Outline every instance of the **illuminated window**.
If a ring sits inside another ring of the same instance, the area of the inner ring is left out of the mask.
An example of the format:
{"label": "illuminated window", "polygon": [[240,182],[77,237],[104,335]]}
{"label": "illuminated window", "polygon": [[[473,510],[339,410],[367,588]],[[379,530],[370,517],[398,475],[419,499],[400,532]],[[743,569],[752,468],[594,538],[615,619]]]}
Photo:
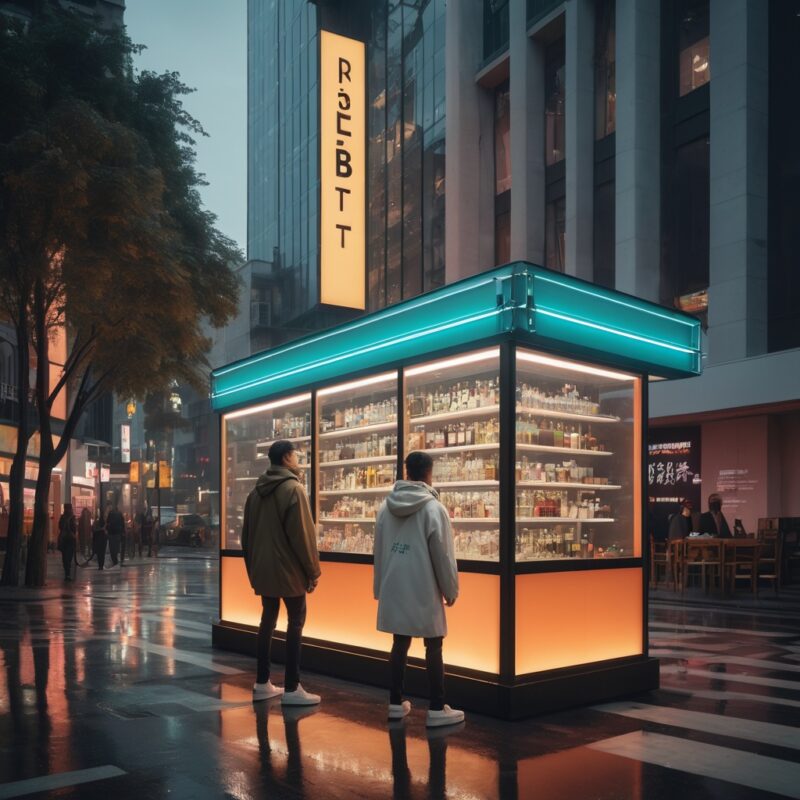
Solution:
{"label": "illuminated window", "polygon": [[678,36],[679,58],[679,96],[686,95],[710,81],[709,27],[709,0],[682,0],[679,5]]}

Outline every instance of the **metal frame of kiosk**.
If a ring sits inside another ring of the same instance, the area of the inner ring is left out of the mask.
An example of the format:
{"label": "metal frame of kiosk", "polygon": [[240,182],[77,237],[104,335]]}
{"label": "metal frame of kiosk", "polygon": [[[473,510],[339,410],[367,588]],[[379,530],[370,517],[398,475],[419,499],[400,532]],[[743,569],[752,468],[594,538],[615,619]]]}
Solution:
{"label": "metal frame of kiosk", "polygon": [[[449,632],[444,645],[448,698],[454,705],[506,718],[516,718],[658,688],[658,661],[648,656],[646,494],[647,377],[684,377],[700,374],[700,324],[691,316],[524,262],[506,265],[213,371],[212,402],[220,417],[221,487],[220,618],[213,626],[213,646],[253,654],[261,604],[249,585],[238,540],[244,498],[266,467],[268,443],[277,438],[295,438],[306,459],[306,485],[318,529],[323,578],[310,598],[303,648],[303,668],[385,687],[391,637],[375,630],[370,539],[375,510],[397,476],[409,449],[428,449],[434,456],[434,481],[452,518],[461,585],[459,601],[447,611]],[[421,642],[414,641],[409,662],[407,691],[425,696],[427,688]],[[272,653],[283,660],[282,615]]]}

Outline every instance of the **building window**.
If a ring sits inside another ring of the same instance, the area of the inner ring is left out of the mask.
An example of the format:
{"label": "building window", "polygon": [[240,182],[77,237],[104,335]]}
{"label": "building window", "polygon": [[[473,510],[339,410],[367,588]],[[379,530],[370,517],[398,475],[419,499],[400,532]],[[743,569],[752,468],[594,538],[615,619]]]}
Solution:
{"label": "building window", "polygon": [[496,196],[511,189],[510,118],[510,101],[509,84],[507,81],[495,90],[494,141],[494,153]]}
{"label": "building window", "polygon": [[796,102],[787,102],[787,87],[796,86],[800,80],[800,0],[787,0],[779,3],[771,3],[769,9],[769,104],[768,243],[768,348],[770,352],[800,347],[800,270],[797,263],[797,255],[800,251],[800,166],[800,105]]}
{"label": "building window", "polygon": [[503,52],[508,49],[510,32],[509,19],[509,0],[484,0],[483,6],[484,10],[483,31],[483,53],[484,61],[488,62]]}
{"label": "building window", "polygon": [[615,183],[613,179],[595,186],[594,190],[593,225],[593,248],[594,282],[600,285],[613,289],[615,281]]}
{"label": "building window", "polygon": [[511,183],[510,122],[510,101],[509,84],[507,80],[495,89],[494,100],[495,111],[494,116],[494,161],[495,183],[495,264],[502,264],[510,262],[510,221]]}
{"label": "building window", "polygon": [[565,195],[546,201],[545,254],[545,267],[563,272],[565,265],[565,218],[566,214]]}
{"label": "building window", "polygon": [[545,63],[545,90],[546,164],[551,165],[563,160],[565,153],[565,42],[563,37],[547,47]]}
{"label": "building window", "polygon": [[707,300],[703,302],[704,292],[709,286],[710,173],[709,152],[709,140],[707,136],[679,147],[675,152],[670,190],[671,202],[665,241],[667,271],[671,281],[671,291],[673,304],[701,315],[707,310]]}
{"label": "building window", "polygon": [[710,29],[708,0],[680,0],[677,5],[678,11],[678,32],[679,94],[681,98],[710,81],[709,33]]}
{"label": "building window", "polygon": [[599,140],[609,135],[615,131],[616,88],[615,83],[615,0],[599,0],[596,6],[595,53],[595,138]]}

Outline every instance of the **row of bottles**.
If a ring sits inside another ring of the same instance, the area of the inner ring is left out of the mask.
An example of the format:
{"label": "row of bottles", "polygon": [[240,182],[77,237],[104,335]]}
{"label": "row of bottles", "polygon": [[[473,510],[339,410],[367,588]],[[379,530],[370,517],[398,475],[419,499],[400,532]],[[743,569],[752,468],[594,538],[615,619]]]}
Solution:
{"label": "row of bottles", "polygon": [[597,415],[601,413],[599,404],[596,400],[580,394],[575,384],[566,384],[555,390],[546,390],[538,386],[523,383],[517,385],[516,394],[517,404],[529,408],[551,410],[590,415]]}
{"label": "row of bottles", "polygon": [[426,416],[498,405],[499,401],[499,378],[490,378],[458,382],[448,386],[440,385],[436,388],[426,387],[419,387],[407,395],[407,408],[410,417]]}
{"label": "row of bottles", "polygon": [[612,516],[611,507],[596,496],[585,496],[580,499],[569,497],[568,491],[524,490],[516,492],[516,519],[539,518],[585,519],[608,518]]}
{"label": "row of bottles", "polygon": [[499,514],[499,492],[495,491],[472,492],[442,491],[439,498],[449,515],[452,519],[498,518]]}
{"label": "row of bottles", "polygon": [[593,532],[588,528],[582,528],[579,534],[574,526],[557,525],[551,528],[518,528],[515,543],[515,554],[518,561],[547,559],[548,558],[594,558]]}
{"label": "row of bottles", "polygon": [[476,457],[470,453],[465,453],[463,458],[449,456],[435,459],[434,463],[433,476],[434,483],[442,483],[462,481],[498,480],[499,474],[499,467],[496,457]]}
{"label": "row of bottles", "polygon": [[334,408],[324,409],[321,414],[320,429],[323,433],[336,430],[355,428],[367,425],[397,422],[397,398],[393,396],[384,400],[358,405],[341,406]]}
{"label": "row of bottles", "polygon": [[453,534],[454,540],[455,554],[457,558],[487,560],[499,560],[498,530],[474,530],[467,528],[455,529]]}
{"label": "row of bottles", "polygon": [[320,463],[326,463],[335,461],[397,455],[397,435],[388,435],[372,434],[367,437],[349,438],[342,442],[337,442],[335,447],[320,450]]}
{"label": "row of bottles", "polygon": [[562,464],[535,462],[525,457],[517,461],[515,467],[515,475],[517,483],[531,481],[535,482],[582,483],[589,485],[608,485],[608,477],[594,476],[594,468],[590,466],[579,466],[574,460],[561,462]]}
{"label": "row of bottles", "polygon": [[478,420],[472,423],[454,423],[433,429],[420,425],[415,425],[408,435],[408,450],[427,450],[461,446],[472,446],[478,444],[499,444],[499,421],[495,416],[485,420]]}
{"label": "row of bottles", "polygon": [[322,491],[330,491],[364,489],[384,487],[388,490],[395,481],[396,463],[387,463],[355,468],[346,468],[326,469],[320,471],[320,487]]}
{"label": "row of bottles", "polygon": [[604,451],[606,446],[599,442],[591,430],[591,426],[587,427],[545,419],[537,420],[534,416],[527,419],[518,417],[516,424],[516,440],[518,444],[527,444],[585,450]]}
{"label": "row of bottles", "polygon": [[366,497],[355,497],[345,496],[336,500],[329,510],[323,510],[321,513],[321,519],[351,518],[362,519],[374,519],[380,506],[382,499]]}
{"label": "row of bottles", "polygon": [[373,554],[374,549],[374,531],[355,523],[346,523],[338,526],[325,526],[318,534],[318,550],[325,552],[335,552]]}

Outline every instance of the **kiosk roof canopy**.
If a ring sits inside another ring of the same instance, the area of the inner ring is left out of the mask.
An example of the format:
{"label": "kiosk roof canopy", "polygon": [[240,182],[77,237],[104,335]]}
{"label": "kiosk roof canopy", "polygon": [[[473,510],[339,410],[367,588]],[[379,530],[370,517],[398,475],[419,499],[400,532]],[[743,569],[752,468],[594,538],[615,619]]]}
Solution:
{"label": "kiosk roof canopy", "polygon": [[212,372],[212,400],[215,410],[222,410],[373,369],[379,369],[439,352],[508,337],[523,344],[662,377],[686,377],[701,373],[700,322],[690,315],[524,262],[516,262],[476,275],[335,327],[217,369]]}

